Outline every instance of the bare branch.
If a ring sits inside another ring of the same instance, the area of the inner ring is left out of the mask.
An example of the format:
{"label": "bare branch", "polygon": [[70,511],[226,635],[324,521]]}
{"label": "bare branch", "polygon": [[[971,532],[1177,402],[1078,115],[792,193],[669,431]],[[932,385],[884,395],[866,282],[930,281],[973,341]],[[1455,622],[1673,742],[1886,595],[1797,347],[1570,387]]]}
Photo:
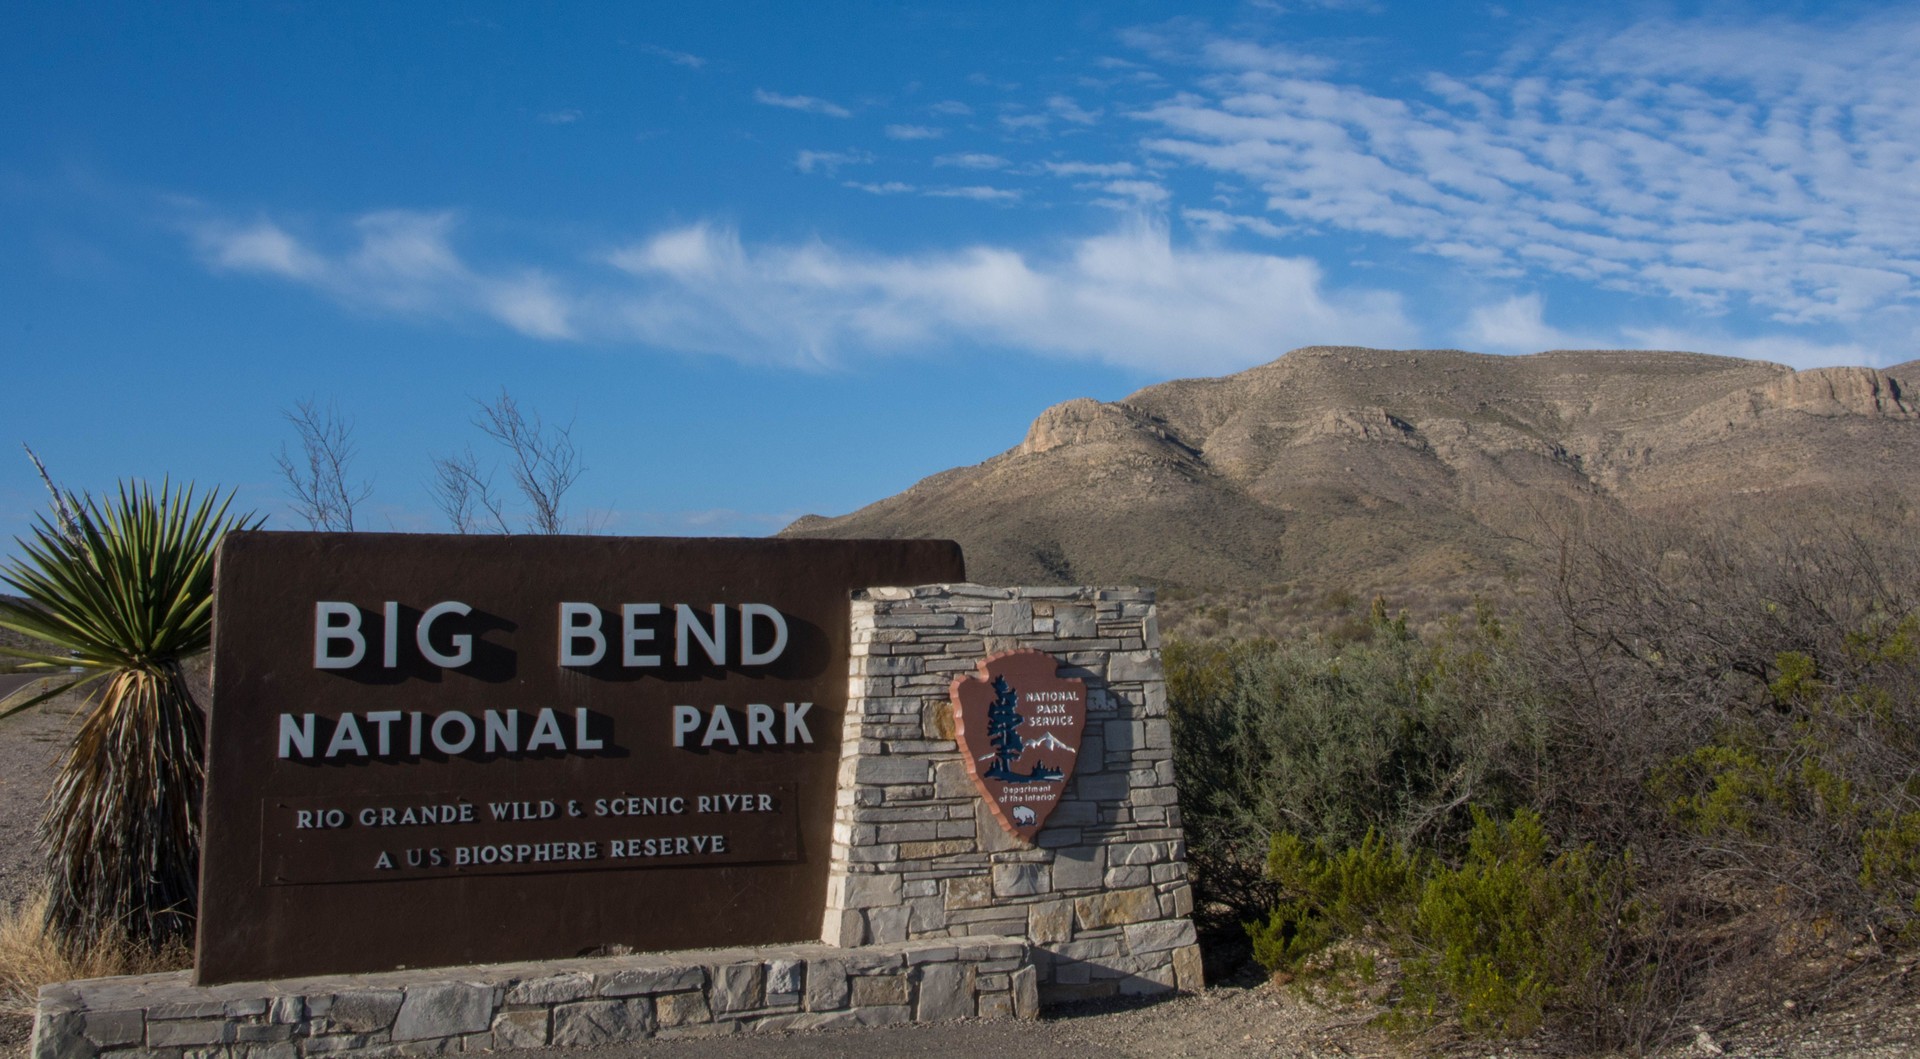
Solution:
{"label": "bare branch", "polygon": [[493,491],[491,473],[482,475],[477,460],[470,447],[460,455],[433,458],[435,477],[428,485],[436,504],[447,518],[455,533],[489,532],[512,533],[505,519],[501,502]]}
{"label": "bare branch", "polygon": [[564,508],[564,496],[585,469],[570,436],[572,425],[548,428],[537,414],[523,413],[508,391],[503,388],[494,403],[476,401],[479,407],[473,422],[483,433],[509,451],[512,477],[528,506],[527,525],[530,532],[552,534],[568,532],[569,521]]}
{"label": "bare branch", "polygon": [[354,454],[351,422],[341,417],[332,402],[323,407],[313,400],[302,400],[282,415],[295,428],[301,448],[301,456],[297,461],[284,444],[274,459],[298,514],[315,530],[353,531],[355,506],[372,495],[371,483],[348,484],[348,467]]}

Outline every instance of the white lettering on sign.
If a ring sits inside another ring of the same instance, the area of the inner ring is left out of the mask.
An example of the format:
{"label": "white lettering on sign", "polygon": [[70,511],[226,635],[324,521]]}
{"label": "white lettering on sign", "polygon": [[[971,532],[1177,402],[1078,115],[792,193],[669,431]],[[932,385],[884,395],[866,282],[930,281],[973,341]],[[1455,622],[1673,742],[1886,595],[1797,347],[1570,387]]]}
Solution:
{"label": "white lettering on sign", "polygon": [[694,854],[717,854],[729,852],[726,836],[722,834],[620,840],[613,840],[608,843],[608,858],[622,858],[676,856]]}
{"label": "white lettering on sign", "polygon": [[[440,753],[457,756],[477,747],[486,753],[509,754],[547,750],[578,753],[605,749],[605,739],[591,734],[590,713],[586,708],[575,708],[571,728],[561,723],[559,712],[549,707],[537,710],[525,744],[521,743],[520,710],[487,710],[481,715],[479,724],[468,714],[451,710],[435,715],[420,712],[374,711],[363,714],[343,713],[336,719],[321,718],[313,713],[279,715],[277,757],[284,759],[302,759],[348,757],[389,758],[402,756],[393,736],[393,726],[404,718],[408,721],[407,756],[420,756],[424,742]],[[316,754],[322,732],[329,733],[322,752]],[[363,724],[373,729],[374,739],[370,747]]]}
{"label": "white lettering on sign", "polygon": [[744,745],[731,710],[727,705],[716,705],[704,715],[698,707],[683,704],[673,706],[671,746],[687,747],[695,734],[699,733],[697,745],[704,748],[719,745],[731,746],[788,745],[810,744],[814,742],[806,717],[814,705],[810,702],[795,703],[787,702],[783,711],[784,725],[777,739],[774,729],[775,713],[771,706],[764,704],[750,704],[745,708],[746,734]]}
{"label": "white lettering on sign", "polygon": [[604,798],[594,800],[593,816],[628,816],[678,814],[686,812],[686,799],[680,796],[658,797],[628,796],[610,799]]}
{"label": "white lettering on sign", "polygon": [[[789,645],[789,628],[785,616],[771,604],[749,603],[708,605],[704,616],[693,604],[671,604],[674,666],[692,666],[696,647],[712,665],[766,666],[777,662]],[[313,664],[316,669],[351,669],[364,663],[368,655],[367,611],[346,600],[315,602]],[[603,609],[590,602],[565,601],[558,603],[557,660],[562,667],[585,668],[602,664],[610,651]],[[435,633],[436,624],[446,617],[470,617],[473,608],[460,601],[441,601],[424,610],[414,630],[413,642],[420,658],[440,668],[461,668],[473,661],[473,632]],[[625,668],[658,668],[664,663],[661,653],[642,653],[643,646],[659,641],[661,629],[654,625],[666,612],[661,603],[620,603],[620,665]],[[379,610],[380,667],[391,670],[401,666],[402,618],[400,602],[384,601]],[[444,638],[448,650],[435,642]]]}
{"label": "white lettering on sign", "polygon": [[469,823],[475,821],[475,806],[470,803],[461,803],[396,807],[362,808],[355,816],[360,826],[371,827],[415,826],[435,824]]}
{"label": "white lettering on sign", "polygon": [[[768,605],[756,603],[745,603],[740,606],[741,648],[741,663],[747,665],[765,665],[777,660],[785,650],[788,640],[788,628],[783,615],[776,609]],[[772,638],[764,651],[755,647],[754,618],[763,618],[772,627]]]}
{"label": "white lettering on sign", "polygon": [[[351,603],[328,601],[316,602],[315,622],[314,667],[321,669],[346,669],[357,665],[364,657],[367,645],[360,631],[362,622],[360,609]],[[333,655],[331,644],[343,640],[350,645],[345,655]]]}
{"label": "white lettering on sign", "polygon": [[[772,664],[781,657],[789,643],[789,629],[784,615],[774,607],[763,603],[712,604],[703,611],[687,603],[671,604],[671,636],[674,642],[673,665],[683,667],[698,664],[760,666]],[[585,668],[601,664],[607,658],[609,645],[604,612],[598,604],[568,600],[558,604],[558,663],[564,667]],[[662,603],[622,603],[619,607],[619,664],[624,668],[657,668],[664,664],[660,653],[643,653],[644,648],[661,641],[662,626],[656,625],[668,611]],[[703,654],[705,662],[695,662]]]}
{"label": "white lettering on sign", "polygon": [[454,848],[454,866],[556,862],[600,859],[598,841],[574,842],[555,841],[540,843],[506,843],[494,845],[462,846]]}
{"label": "white lettering on sign", "polygon": [[[366,658],[367,643],[363,628],[363,612],[356,604],[342,601],[318,601],[315,605],[314,667],[320,669],[352,669]],[[422,658],[441,668],[460,668],[471,662],[473,651],[472,634],[455,632],[447,638],[451,651],[441,651],[434,642],[434,625],[448,615],[464,617],[471,613],[471,607],[459,601],[441,601],[423,612],[415,631],[415,644]],[[387,669],[398,668],[399,662],[400,604],[389,600],[382,607],[381,666]],[[346,645],[344,653],[336,653],[336,646],[342,643]]]}
{"label": "white lettering on sign", "polygon": [[655,641],[657,631],[649,627],[642,627],[637,620],[642,617],[657,616],[661,611],[658,603],[626,603],[621,605],[622,623],[622,665],[629,668],[640,667],[657,667],[662,663],[659,654],[640,654],[637,650],[638,643]]}
{"label": "white lettering on sign", "polygon": [[[599,608],[589,603],[563,602],[559,604],[559,664],[563,666],[593,666],[602,660],[606,650],[606,640],[600,629],[602,618]],[[580,650],[579,645],[583,640],[591,645],[590,649]]]}

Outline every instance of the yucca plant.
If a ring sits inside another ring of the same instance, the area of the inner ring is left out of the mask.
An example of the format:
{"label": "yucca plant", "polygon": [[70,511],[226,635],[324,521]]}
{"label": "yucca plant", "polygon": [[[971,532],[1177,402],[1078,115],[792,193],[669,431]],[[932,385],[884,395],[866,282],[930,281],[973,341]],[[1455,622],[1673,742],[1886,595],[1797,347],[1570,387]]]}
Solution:
{"label": "yucca plant", "polygon": [[121,485],[117,499],[100,502],[55,491],[55,518],[40,517],[30,539],[15,539],[24,558],[7,561],[0,577],[22,599],[0,599],[0,626],[29,637],[45,647],[0,648],[30,669],[55,675],[47,688],[5,712],[15,713],[69,691],[90,689],[84,715],[49,796],[41,831],[50,883],[46,919],[49,935],[65,947],[83,946],[108,933],[153,946],[190,935],[196,907],[205,714],[185,679],[181,663],[210,646],[214,548],[225,531],[259,525],[251,516],[228,518],[231,496],[195,499],[192,487],[176,491],[163,481],[157,493],[144,484]]}

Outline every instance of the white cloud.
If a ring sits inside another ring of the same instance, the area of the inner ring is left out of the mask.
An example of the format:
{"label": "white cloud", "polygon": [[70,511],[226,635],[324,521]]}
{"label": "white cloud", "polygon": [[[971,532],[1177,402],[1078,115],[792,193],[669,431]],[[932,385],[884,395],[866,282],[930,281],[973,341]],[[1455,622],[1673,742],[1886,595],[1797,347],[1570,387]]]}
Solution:
{"label": "white cloud", "polygon": [[1092,200],[1095,204],[1116,209],[1133,210],[1164,205],[1172,196],[1166,187],[1154,182],[1139,180],[1115,180],[1102,183],[1076,185],[1082,189],[1097,190],[1104,194]]}
{"label": "white cloud", "polygon": [[931,113],[944,116],[961,117],[971,116],[974,112],[973,108],[966,103],[954,100],[945,100],[933,104],[928,108]]}
{"label": "white cloud", "polygon": [[451,246],[450,236],[457,223],[453,214],[393,210],[366,214],[353,221],[354,238],[350,245],[331,253],[313,248],[279,226],[264,220],[241,226],[218,222],[201,223],[193,232],[203,259],[216,270],[266,275],[310,286],[353,308],[438,318],[478,313],[529,337],[552,340],[575,337],[576,303],[539,269],[523,268],[497,274],[470,267]]}
{"label": "white cloud", "polygon": [[1005,247],[985,246],[916,255],[882,255],[810,243],[749,247],[731,230],[705,225],[665,233],[616,253],[611,260],[640,284],[623,317],[637,338],[672,348],[702,350],[750,359],[829,362],[854,353],[938,347],[954,343],[986,344],[1120,364],[1168,374],[1225,371],[1260,363],[1296,346],[1328,341],[1404,346],[1413,335],[1396,296],[1374,291],[1327,291],[1317,266],[1304,259],[1175,247],[1164,226],[1137,220],[1109,234],[1074,241],[1050,258],[1033,258]]}
{"label": "white cloud", "polygon": [[1535,292],[1507,299],[1495,304],[1475,307],[1461,332],[1459,342],[1464,348],[1485,352],[1520,354],[1556,349],[1618,347],[1620,342],[1576,338],[1544,322],[1544,300]]}
{"label": "white cloud", "polygon": [[1078,124],[1089,125],[1096,124],[1101,114],[1083,109],[1072,98],[1062,95],[1056,95],[1049,98],[1047,102],[1048,110],[1054,115],[1066,121]]}
{"label": "white cloud", "polygon": [[536,272],[530,272],[514,279],[489,282],[483,285],[485,302],[496,317],[520,333],[533,337],[551,339],[565,339],[573,336],[568,300],[557,289],[549,278]]}
{"label": "white cloud", "polygon": [[944,136],[944,130],[927,126],[903,124],[885,125],[884,132],[888,137],[896,140],[907,141],[936,139]]}
{"label": "white cloud", "polygon": [[1180,210],[1182,218],[1197,229],[1217,235],[1229,233],[1236,230],[1246,230],[1271,238],[1280,238],[1288,234],[1287,230],[1264,218],[1229,213],[1219,210],[1189,208]]}
{"label": "white cloud", "polygon": [[560,125],[577,123],[583,116],[583,112],[573,107],[559,110],[546,112],[539,115],[539,120],[544,123]]}
{"label": "white cloud", "polygon": [[1133,163],[1126,162],[1110,163],[1060,162],[1043,162],[1042,168],[1053,175],[1067,177],[1118,177],[1131,176],[1139,170]]}
{"label": "white cloud", "polygon": [[1017,190],[981,185],[928,188],[924,193],[928,197],[969,199],[979,201],[1010,203],[1019,199],[1023,193]]}
{"label": "white cloud", "polygon": [[907,183],[896,181],[879,182],[875,183],[871,182],[845,181],[843,186],[879,195],[888,195],[910,193],[916,190],[915,186]]}
{"label": "white cloud", "polygon": [[1920,18],[1897,11],[1843,23],[1722,22],[1644,19],[1619,32],[1566,31],[1543,47],[1511,49],[1471,76],[1426,75],[1416,90],[1392,95],[1328,78],[1328,68],[1282,50],[1218,36],[1194,44],[1191,25],[1133,33],[1128,39],[1152,53],[1201,68],[1196,87],[1137,113],[1153,129],[1144,145],[1166,162],[1212,170],[1265,194],[1268,215],[1315,228],[1390,239],[1492,276],[1556,275],[1606,289],[1673,298],[1707,315],[1748,309],[1787,325],[1855,324],[1887,311],[1909,313],[1920,301],[1920,101]]}
{"label": "white cloud", "polygon": [[1790,335],[1734,336],[1714,332],[1671,328],[1627,328],[1622,330],[1631,348],[1682,350],[1776,362],[1802,369],[1833,366],[1888,366],[1906,359],[1906,354],[1871,348],[1858,342],[1823,342]]}
{"label": "white cloud", "polygon": [[767,105],[839,118],[851,118],[851,111],[844,107],[826,100],[804,95],[784,95],[767,91],[763,89],[756,89],[754,96],[755,101]]}
{"label": "white cloud", "polygon": [[801,173],[811,173],[817,170],[830,174],[836,173],[842,166],[872,163],[874,155],[860,150],[840,151],[821,151],[803,150],[796,153],[795,166]]}
{"label": "white cloud", "polygon": [[937,156],[932,163],[938,167],[954,167],[983,170],[991,170],[1005,168],[1010,164],[1006,158],[996,155],[984,153],[959,153]]}
{"label": "white cloud", "polygon": [[1216,39],[1205,42],[1201,49],[1202,61],[1212,66],[1230,69],[1302,74],[1324,74],[1332,71],[1335,65],[1331,60],[1286,49],[1242,40]]}
{"label": "white cloud", "polygon": [[312,280],[324,274],[327,268],[326,262],[309,251],[287,232],[265,220],[240,228],[223,225],[203,227],[198,234],[203,254],[212,265],[226,270],[263,272],[297,280]]}
{"label": "white cloud", "polygon": [[982,345],[1123,365],[1171,375],[1234,370],[1270,359],[1295,346],[1332,342],[1406,346],[1416,336],[1395,294],[1365,289],[1330,290],[1312,260],[1175,245],[1165,224],[1135,217],[1106,234],[1069,241],[1042,255],[990,244],[920,253],[888,254],[812,241],[749,246],[730,228],[703,223],[661,232],[605,255],[611,273],[477,265],[452,245],[459,224],[453,214],[386,211],[356,218],[349,237],[330,249],[317,247],[269,221],[200,227],[196,237],[208,267],[301,283],[358,310],[434,319],[483,317],[534,339],[644,343],[675,350],[797,365],[834,362],[852,356]]}
{"label": "white cloud", "polygon": [[698,69],[704,66],[707,60],[699,56],[649,44],[643,44],[638,48],[643,52],[662,59],[673,64],[693,69]]}

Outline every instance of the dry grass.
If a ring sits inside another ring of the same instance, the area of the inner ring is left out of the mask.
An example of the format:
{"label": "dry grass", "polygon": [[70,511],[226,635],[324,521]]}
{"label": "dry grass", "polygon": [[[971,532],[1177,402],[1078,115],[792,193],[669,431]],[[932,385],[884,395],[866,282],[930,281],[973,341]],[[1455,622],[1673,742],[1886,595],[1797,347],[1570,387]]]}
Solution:
{"label": "dry grass", "polygon": [[192,952],[184,943],[174,942],[158,950],[128,943],[117,935],[105,934],[75,953],[66,953],[47,936],[43,925],[47,898],[40,893],[10,911],[0,912],[0,1019],[31,1019],[40,986],[70,980],[153,973],[191,967]]}

